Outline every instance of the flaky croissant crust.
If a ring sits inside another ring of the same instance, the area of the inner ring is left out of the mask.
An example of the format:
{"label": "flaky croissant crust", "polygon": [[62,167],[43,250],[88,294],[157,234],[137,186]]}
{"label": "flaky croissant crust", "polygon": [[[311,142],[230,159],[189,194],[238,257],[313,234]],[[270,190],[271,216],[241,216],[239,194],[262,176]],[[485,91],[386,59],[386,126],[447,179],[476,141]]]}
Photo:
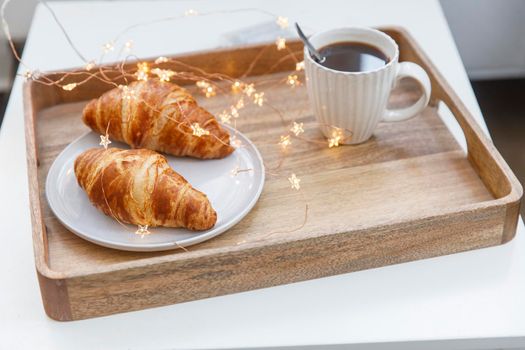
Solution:
{"label": "flaky croissant crust", "polygon": [[[148,79],[148,81],[136,81],[123,88],[115,88],[105,93],[100,97],[89,102],[83,110],[83,120],[85,124],[98,133],[103,134],[108,133],[110,138],[126,143],[134,148],[145,148],[163,152],[177,156],[189,156],[203,159],[224,158],[235,150],[230,144],[229,133],[221,127],[213,115],[198,105],[194,98],[183,88],[175,84],[154,79]],[[192,126],[196,123],[209,134],[200,136],[194,136]]]}
{"label": "flaky croissant crust", "polygon": [[182,227],[194,230],[205,230],[215,226],[217,216],[206,195],[195,189],[180,175],[169,166],[165,157],[153,151],[144,149],[132,150],[124,150],[116,148],[94,148],[86,151],[78,156],[75,161],[74,168],[78,183],[86,192],[93,205],[103,212],[119,221],[136,225],[176,227]]}

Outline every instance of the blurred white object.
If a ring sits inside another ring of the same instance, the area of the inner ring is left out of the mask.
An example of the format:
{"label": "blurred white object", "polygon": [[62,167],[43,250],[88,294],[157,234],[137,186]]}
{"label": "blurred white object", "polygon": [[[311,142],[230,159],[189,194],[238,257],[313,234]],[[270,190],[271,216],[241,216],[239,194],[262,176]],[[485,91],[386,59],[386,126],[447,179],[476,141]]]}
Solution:
{"label": "blurred white object", "polygon": [[253,43],[271,42],[276,40],[277,37],[287,38],[298,38],[295,32],[291,30],[293,23],[290,23],[289,27],[285,29],[280,28],[275,21],[268,21],[230,32],[224,34],[223,37],[227,44],[231,46]]}
{"label": "blurred white object", "polygon": [[442,7],[448,21],[449,25],[470,79],[495,79],[521,77],[525,77],[525,40],[523,36],[525,29],[525,23],[523,19],[525,12],[525,1],[519,0],[508,0],[504,1],[496,0],[441,0]]}

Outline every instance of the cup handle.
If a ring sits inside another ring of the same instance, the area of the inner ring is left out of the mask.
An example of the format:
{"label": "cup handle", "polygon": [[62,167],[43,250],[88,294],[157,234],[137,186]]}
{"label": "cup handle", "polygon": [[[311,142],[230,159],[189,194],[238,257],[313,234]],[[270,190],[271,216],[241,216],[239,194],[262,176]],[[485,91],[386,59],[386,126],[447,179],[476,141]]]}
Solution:
{"label": "cup handle", "polygon": [[417,81],[423,89],[423,93],[419,100],[412,105],[401,109],[387,109],[383,117],[382,121],[389,122],[395,122],[409,119],[415,116],[423,110],[427,105],[429,101],[431,93],[431,85],[430,80],[425,70],[415,63],[409,62],[400,62],[398,66],[396,77],[396,82],[403,78],[411,78]]}

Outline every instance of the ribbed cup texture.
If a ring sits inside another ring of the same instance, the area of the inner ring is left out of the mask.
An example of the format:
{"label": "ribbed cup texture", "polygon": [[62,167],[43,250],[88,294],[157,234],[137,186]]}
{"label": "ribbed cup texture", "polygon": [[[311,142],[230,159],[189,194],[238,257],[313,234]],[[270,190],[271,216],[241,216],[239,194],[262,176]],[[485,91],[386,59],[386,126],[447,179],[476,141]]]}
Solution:
{"label": "ribbed cup texture", "polygon": [[332,137],[335,127],[343,130],[344,139],[343,143],[348,144],[362,143],[370,138],[385,112],[389,95],[393,85],[396,72],[397,62],[393,62],[381,69],[376,71],[355,73],[341,72],[330,70],[313,62],[310,57],[305,57],[305,68],[309,98],[315,115],[322,131],[327,138]]}

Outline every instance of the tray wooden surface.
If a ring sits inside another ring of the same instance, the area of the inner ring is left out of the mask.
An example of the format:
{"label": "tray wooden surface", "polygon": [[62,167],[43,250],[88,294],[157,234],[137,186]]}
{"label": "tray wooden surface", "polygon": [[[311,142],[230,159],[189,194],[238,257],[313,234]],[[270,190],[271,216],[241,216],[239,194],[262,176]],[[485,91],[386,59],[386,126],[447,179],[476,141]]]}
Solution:
{"label": "tray wooden surface", "polygon": [[[45,310],[50,317],[59,320],[75,320],[153,307],[326,276],[501,244],[511,240],[515,233],[522,193],[521,186],[499,154],[450,87],[409,35],[401,28],[383,28],[400,44],[401,60],[413,61],[424,67],[431,78],[433,91],[430,105],[417,117],[405,122],[381,124],[372,139],[364,144],[327,149],[326,145],[292,139],[293,146],[284,159],[277,143],[293,119],[305,123],[306,137],[322,141],[321,133],[316,129],[304,85],[292,89],[284,84],[270,84],[262,89],[272,105],[285,112],[284,123],[273,109],[249,105],[241,111],[237,127],[257,145],[269,170],[261,198],[250,214],[236,226],[218,237],[184,250],[150,253],[125,252],[101,247],[81,239],[66,229],[51,212],[47,203],[44,186],[49,166],[66,145],[88,130],[80,121],[81,111],[87,100],[98,96],[111,87],[94,80],[70,92],[29,81],[25,87],[26,133],[35,261]],[[285,79],[295,67],[294,60],[281,60],[288,52],[278,51],[270,44],[176,56],[181,62],[188,62],[209,72],[219,72],[240,78],[263,49],[262,59],[243,80],[256,82]],[[462,128],[468,144],[468,156],[463,152],[439,116],[437,106],[441,102],[447,105]],[[404,81],[391,96],[390,105],[404,105],[418,97],[419,88]],[[232,103],[230,97],[218,97],[198,100],[215,115]],[[293,191],[287,179],[291,171],[301,178],[301,191]],[[288,46],[302,61],[302,44],[292,41]],[[60,73],[49,73],[50,78],[60,77]],[[184,86],[188,81],[175,81]]]}

